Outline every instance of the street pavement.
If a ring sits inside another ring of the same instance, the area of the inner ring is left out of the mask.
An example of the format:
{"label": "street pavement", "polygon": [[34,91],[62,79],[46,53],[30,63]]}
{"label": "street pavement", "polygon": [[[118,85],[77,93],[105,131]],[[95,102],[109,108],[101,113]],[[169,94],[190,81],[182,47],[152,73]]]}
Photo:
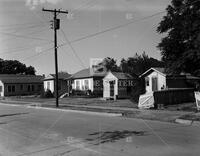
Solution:
{"label": "street pavement", "polygon": [[5,156],[84,156],[161,156],[189,156],[198,156],[200,152],[199,144],[200,145],[200,125],[184,125],[172,123],[146,120],[120,117],[110,115],[105,113],[101,115],[97,113],[72,111],[64,110],[66,111],[38,108],[31,108],[26,106],[2,105],[0,103],[0,155]]}

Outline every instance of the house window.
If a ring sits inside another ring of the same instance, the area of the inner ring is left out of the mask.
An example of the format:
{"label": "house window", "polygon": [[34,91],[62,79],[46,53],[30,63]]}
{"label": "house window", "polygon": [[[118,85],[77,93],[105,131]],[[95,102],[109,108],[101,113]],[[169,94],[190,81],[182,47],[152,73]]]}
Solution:
{"label": "house window", "polygon": [[61,90],[61,80],[59,80],[58,83],[58,90]]}
{"label": "house window", "polygon": [[85,80],[84,82],[85,86],[85,90],[88,90],[89,88],[89,80]]}
{"label": "house window", "polygon": [[8,92],[12,92],[12,90],[11,86],[8,86]]}
{"label": "house window", "polygon": [[49,91],[50,87],[50,82],[47,82],[47,88]]}
{"label": "house window", "polygon": [[77,80],[76,83],[76,90],[80,90],[80,81]]}
{"label": "house window", "polygon": [[149,77],[146,77],[145,80],[146,86],[149,86]]}
{"label": "house window", "polygon": [[12,92],[15,92],[15,86],[12,86]]}
{"label": "house window", "polygon": [[12,86],[8,86],[8,91],[9,93],[14,92],[15,92],[15,86],[13,84]]}
{"label": "house window", "polygon": [[31,86],[29,84],[28,86],[28,92],[32,91],[31,90]]}
{"label": "house window", "polygon": [[0,92],[2,92],[2,86],[0,86]]}
{"label": "house window", "polygon": [[20,90],[23,90],[23,85],[20,85]]}
{"label": "house window", "polygon": [[33,84],[32,86],[32,91],[36,90],[35,89],[35,86]]}

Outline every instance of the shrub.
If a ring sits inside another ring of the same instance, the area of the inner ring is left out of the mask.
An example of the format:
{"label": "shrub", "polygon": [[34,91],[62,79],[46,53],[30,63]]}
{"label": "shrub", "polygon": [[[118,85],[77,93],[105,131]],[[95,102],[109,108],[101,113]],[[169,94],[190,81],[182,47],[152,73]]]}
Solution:
{"label": "shrub", "polygon": [[48,89],[44,92],[43,93],[41,97],[46,98],[53,98],[54,96],[52,92],[50,92],[52,91]]}
{"label": "shrub", "polygon": [[131,94],[131,98],[133,101],[138,103],[140,95],[144,94],[146,92],[145,87],[145,83],[144,79],[140,79],[133,88]]}

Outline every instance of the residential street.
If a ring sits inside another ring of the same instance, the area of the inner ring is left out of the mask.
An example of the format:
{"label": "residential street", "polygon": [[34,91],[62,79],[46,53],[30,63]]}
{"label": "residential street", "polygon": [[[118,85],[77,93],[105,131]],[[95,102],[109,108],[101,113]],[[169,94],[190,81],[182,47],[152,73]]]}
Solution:
{"label": "residential street", "polygon": [[24,156],[28,155],[43,156],[98,156],[125,156],[123,155],[132,156],[134,155],[139,156],[169,156],[174,155],[189,156],[195,156],[199,155],[200,149],[199,150],[200,138],[199,127],[195,126],[189,126],[164,122],[152,121],[146,121],[139,119],[131,119],[119,117],[114,117],[107,115],[101,115],[97,113],[77,112],[70,111],[52,110],[32,108],[23,106],[16,106],[0,105],[0,152],[2,156]]}

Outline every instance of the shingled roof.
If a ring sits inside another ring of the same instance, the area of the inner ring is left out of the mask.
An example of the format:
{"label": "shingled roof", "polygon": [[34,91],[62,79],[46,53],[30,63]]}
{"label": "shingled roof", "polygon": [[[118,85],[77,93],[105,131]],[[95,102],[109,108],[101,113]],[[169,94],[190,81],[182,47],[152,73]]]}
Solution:
{"label": "shingled roof", "polygon": [[87,69],[84,69],[72,75],[70,78],[75,79],[87,78],[94,77],[103,77],[107,74],[105,72],[95,73],[91,72],[91,69],[89,68],[85,68]]}
{"label": "shingled roof", "polygon": [[116,77],[121,80],[132,79],[134,78],[130,75],[131,74],[120,72],[112,72],[112,74]]}
{"label": "shingled roof", "polygon": [[42,81],[44,78],[43,76],[39,76],[38,74],[38,76],[32,75],[22,75],[6,74],[0,74],[0,81],[2,81],[4,83],[13,83],[11,84],[18,83],[42,83]]}
{"label": "shingled roof", "polygon": [[[72,75],[67,73],[67,72],[59,72],[58,75],[58,79],[66,79],[70,77]],[[55,74],[49,74],[48,76],[43,79],[45,80],[51,80],[55,79]]]}

